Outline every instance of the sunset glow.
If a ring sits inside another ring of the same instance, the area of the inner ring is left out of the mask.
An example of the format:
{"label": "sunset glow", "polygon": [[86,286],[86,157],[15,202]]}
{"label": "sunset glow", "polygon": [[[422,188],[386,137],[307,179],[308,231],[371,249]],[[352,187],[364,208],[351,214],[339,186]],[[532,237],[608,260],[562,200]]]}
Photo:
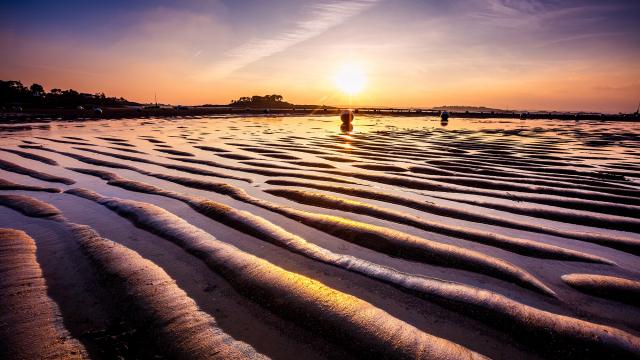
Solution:
{"label": "sunset glow", "polygon": [[[344,103],[357,92],[357,105],[411,106],[468,105],[516,109],[578,110],[616,112],[635,111],[640,95],[640,21],[640,4],[636,1],[543,1],[459,0],[450,2],[353,0],[349,1],[179,1],[153,1],[93,3],[28,1],[0,3],[0,41],[4,53],[0,60],[0,78],[31,84],[38,81],[46,88],[71,88],[91,93],[100,91],[134,101],[151,102],[156,92],[159,102],[189,105],[208,103],[223,104],[244,95],[279,93],[292,103]],[[365,62],[367,66],[336,81],[341,64]]]}
{"label": "sunset glow", "polygon": [[366,78],[364,72],[358,65],[354,64],[344,64],[335,76],[334,80],[337,87],[343,92],[351,96],[355,95],[361,92],[364,87],[366,82]]}

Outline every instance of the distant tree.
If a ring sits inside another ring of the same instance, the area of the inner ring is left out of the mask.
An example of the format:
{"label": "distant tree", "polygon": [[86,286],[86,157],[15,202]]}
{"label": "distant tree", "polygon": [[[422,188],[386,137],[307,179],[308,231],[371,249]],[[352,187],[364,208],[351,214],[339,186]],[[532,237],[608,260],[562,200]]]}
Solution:
{"label": "distant tree", "polygon": [[44,87],[42,85],[35,83],[34,83],[30,86],[30,90],[33,96],[43,96],[45,93]]}
{"label": "distant tree", "polygon": [[107,97],[102,91],[94,94],[82,93],[72,89],[63,90],[58,88],[51,89],[48,94],[42,85],[35,83],[28,88],[19,81],[7,80],[9,81],[0,80],[0,104],[5,105],[20,105],[26,107],[74,107],[86,105],[107,106],[138,105],[123,98]]}
{"label": "distant tree", "polygon": [[63,96],[72,97],[76,97],[80,94],[77,91],[72,89],[67,89],[69,90],[64,90],[62,93]]}
{"label": "distant tree", "polygon": [[12,81],[14,80],[4,81],[0,80],[0,103],[5,104],[20,103],[24,101],[28,101],[30,97],[30,91],[19,81]]}
{"label": "distant tree", "polygon": [[261,96],[256,95],[249,97],[241,97],[236,100],[231,100],[230,105],[238,106],[261,107],[285,107],[292,106],[292,104],[285,102],[283,96],[278,94],[273,94]]}

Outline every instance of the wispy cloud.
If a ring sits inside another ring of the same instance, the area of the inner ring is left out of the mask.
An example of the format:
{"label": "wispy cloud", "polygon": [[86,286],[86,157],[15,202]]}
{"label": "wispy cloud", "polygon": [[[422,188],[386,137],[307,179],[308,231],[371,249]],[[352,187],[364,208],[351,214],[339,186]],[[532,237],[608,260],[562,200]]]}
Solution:
{"label": "wispy cloud", "polygon": [[621,6],[616,4],[576,5],[552,2],[547,2],[536,0],[485,0],[486,8],[473,15],[475,17],[483,19],[486,22],[496,26],[516,28],[529,27],[541,27],[543,23],[559,19],[565,21],[582,21],[591,20],[595,17],[604,16],[604,12],[622,9]]}
{"label": "wispy cloud", "polygon": [[621,36],[627,35],[627,32],[604,32],[600,33],[590,33],[571,36],[557,38],[552,40],[540,42],[540,43],[534,46],[537,48],[541,48],[554,45],[592,39],[601,38]]}
{"label": "wispy cloud", "polygon": [[212,65],[209,74],[216,77],[222,77],[230,74],[250,64],[275,54],[282,52],[295,45],[319,35],[368,9],[381,0],[357,0],[353,1],[331,1],[308,6],[302,19],[296,22],[290,30],[269,38],[255,38],[242,45],[231,50],[224,55],[222,59]]}

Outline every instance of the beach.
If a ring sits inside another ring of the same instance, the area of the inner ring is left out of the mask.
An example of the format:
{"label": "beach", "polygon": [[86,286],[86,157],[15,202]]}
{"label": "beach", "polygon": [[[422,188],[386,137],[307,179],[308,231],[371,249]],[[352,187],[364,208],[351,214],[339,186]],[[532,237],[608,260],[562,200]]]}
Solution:
{"label": "beach", "polygon": [[331,108],[327,115],[230,114],[165,117],[151,115],[117,120],[58,121],[56,116],[41,122],[3,125],[0,129],[0,229],[0,287],[0,331],[7,353],[27,358],[45,352],[57,358],[234,358],[315,359],[355,358],[524,359],[559,358],[640,358],[640,130],[634,122],[498,118],[452,118],[447,122],[430,115],[356,114],[352,132],[341,131],[339,118]]}

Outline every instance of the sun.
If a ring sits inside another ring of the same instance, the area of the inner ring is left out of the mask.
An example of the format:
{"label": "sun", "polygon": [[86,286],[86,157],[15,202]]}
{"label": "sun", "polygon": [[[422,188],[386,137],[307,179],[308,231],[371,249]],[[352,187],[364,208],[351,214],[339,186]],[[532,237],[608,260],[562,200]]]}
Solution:
{"label": "sun", "polygon": [[356,64],[344,64],[337,72],[334,79],[335,83],[339,90],[351,96],[360,93],[363,89],[366,82],[366,77],[364,72],[361,67]]}

